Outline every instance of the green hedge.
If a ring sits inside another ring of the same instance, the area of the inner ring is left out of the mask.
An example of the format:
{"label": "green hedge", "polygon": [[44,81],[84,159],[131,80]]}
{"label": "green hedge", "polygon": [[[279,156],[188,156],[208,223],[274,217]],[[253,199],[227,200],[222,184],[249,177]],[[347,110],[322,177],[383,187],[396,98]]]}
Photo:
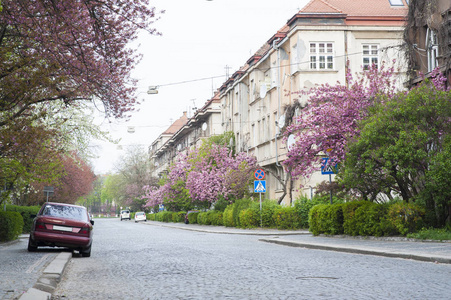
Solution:
{"label": "green hedge", "polygon": [[324,234],[329,234],[333,235],[337,234],[341,234],[344,232],[343,227],[343,216],[342,203],[330,205],[322,204],[314,206],[310,211],[309,216],[310,231],[315,235]]}
{"label": "green hedge", "polygon": [[34,217],[39,212],[40,208],[40,206],[24,206],[10,205],[6,205],[6,211],[10,211],[19,212],[21,215],[23,219],[24,224],[23,227],[23,232],[21,233],[29,233],[31,230],[32,225]]}
{"label": "green hedge", "polygon": [[425,215],[425,210],[421,207],[414,204],[401,202],[397,203],[387,203],[381,204],[365,201],[355,201],[350,203],[327,205],[318,205],[313,207],[310,212],[309,217],[310,230],[314,235],[323,234],[340,234],[342,233],[354,236],[358,235],[367,236],[387,236],[399,234],[405,235],[419,230],[424,224],[423,219]]}
{"label": "green hedge", "polygon": [[410,203],[401,202],[391,205],[388,211],[388,218],[393,226],[402,234],[404,235],[415,232],[419,230],[423,227],[424,223],[424,218],[426,214],[425,209],[417,205]]}
{"label": "green hedge", "polygon": [[301,220],[299,215],[297,211],[294,207],[281,207],[277,209],[276,209],[273,215],[273,218],[277,229],[297,229],[301,228],[300,221]]}
{"label": "green hedge", "polygon": [[197,224],[198,222],[198,215],[201,213],[199,212],[193,212],[188,215],[188,220],[189,224]]}
{"label": "green hedge", "polygon": [[5,241],[9,241],[17,239],[23,230],[24,222],[22,217],[19,212],[8,211],[4,212],[5,211],[0,211],[0,241],[4,242]]}
{"label": "green hedge", "polygon": [[212,225],[216,226],[223,225],[223,213],[219,211],[214,210],[210,210],[206,212],[202,212],[197,215],[197,223],[203,225]]}
{"label": "green hedge", "polygon": [[240,221],[240,227],[243,228],[252,228],[259,227],[260,225],[260,211],[254,208],[247,208],[249,209],[242,210],[239,215]]}

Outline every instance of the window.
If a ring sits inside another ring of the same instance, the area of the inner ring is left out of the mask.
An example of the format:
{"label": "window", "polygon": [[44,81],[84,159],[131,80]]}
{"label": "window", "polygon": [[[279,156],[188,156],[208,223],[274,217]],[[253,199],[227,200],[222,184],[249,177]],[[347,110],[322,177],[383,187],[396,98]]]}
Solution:
{"label": "window", "polygon": [[368,70],[370,66],[375,65],[377,69],[378,67],[379,69],[379,53],[378,48],[380,47],[376,44],[363,44],[362,48],[363,56],[363,68],[364,70]]}
{"label": "window", "polygon": [[403,0],[389,0],[391,6],[404,6],[403,2],[401,1]]}
{"label": "window", "polygon": [[310,43],[310,69],[315,70],[334,70],[333,49],[333,43],[318,42],[320,43]]}
{"label": "window", "polygon": [[438,45],[437,36],[435,32],[431,29],[429,28],[427,29],[426,38],[426,47],[427,51],[428,67],[428,72],[430,72],[435,69],[438,65],[437,56],[438,58]]}

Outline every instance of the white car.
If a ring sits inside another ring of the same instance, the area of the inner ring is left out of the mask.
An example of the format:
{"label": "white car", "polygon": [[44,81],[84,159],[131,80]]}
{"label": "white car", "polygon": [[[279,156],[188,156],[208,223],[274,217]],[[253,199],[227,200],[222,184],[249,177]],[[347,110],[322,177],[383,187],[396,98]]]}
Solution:
{"label": "white car", "polygon": [[146,214],[143,212],[137,212],[136,211],[135,216],[134,218],[135,222],[142,221],[147,221],[146,218]]}
{"label": "white car", "polygon": [[123,221],[121,220],[126,219],[130,220],[131,219],[130,216],[130,211],[128,210],[122,210],[120,213],[120,220]]}

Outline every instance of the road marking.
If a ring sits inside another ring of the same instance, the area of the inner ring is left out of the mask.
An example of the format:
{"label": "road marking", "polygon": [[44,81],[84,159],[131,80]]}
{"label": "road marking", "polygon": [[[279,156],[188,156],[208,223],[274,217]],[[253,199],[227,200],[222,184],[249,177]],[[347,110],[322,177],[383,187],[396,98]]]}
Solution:
{"label": "road marking", "polygon": [[32,265],[27,269],[26,273],[32,273],[34,269],[50,256],[52,254],[48,253],[50,254],[47,254],[41,258]]}

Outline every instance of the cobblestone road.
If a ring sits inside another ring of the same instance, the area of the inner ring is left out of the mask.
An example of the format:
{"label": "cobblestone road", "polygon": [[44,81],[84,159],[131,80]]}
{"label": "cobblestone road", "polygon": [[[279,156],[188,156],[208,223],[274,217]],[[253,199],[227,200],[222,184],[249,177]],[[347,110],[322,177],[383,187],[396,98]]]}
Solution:
{"label": "cobblestone road", "polygon": [[48,249],[32,253],[27,252],[27,245],[28,239],[23,238],[15,242],[0,245],[0,300],[12,299],[16,299],[34,285],[34,284],[39,277],[46,265],[54,259],[58,252],[52,249]]}
{"label": "cobblestone road", "polygon": [[378,257],[287,247],[259,242],[256,236],[225,235],[187,231],[110,219],[96,221],[92,256],[88,258],[74,257],[71,261],[53,299],[263,299],[449,299],[449,281],[451,277],[451,265],[428,263],[399,259]]}

